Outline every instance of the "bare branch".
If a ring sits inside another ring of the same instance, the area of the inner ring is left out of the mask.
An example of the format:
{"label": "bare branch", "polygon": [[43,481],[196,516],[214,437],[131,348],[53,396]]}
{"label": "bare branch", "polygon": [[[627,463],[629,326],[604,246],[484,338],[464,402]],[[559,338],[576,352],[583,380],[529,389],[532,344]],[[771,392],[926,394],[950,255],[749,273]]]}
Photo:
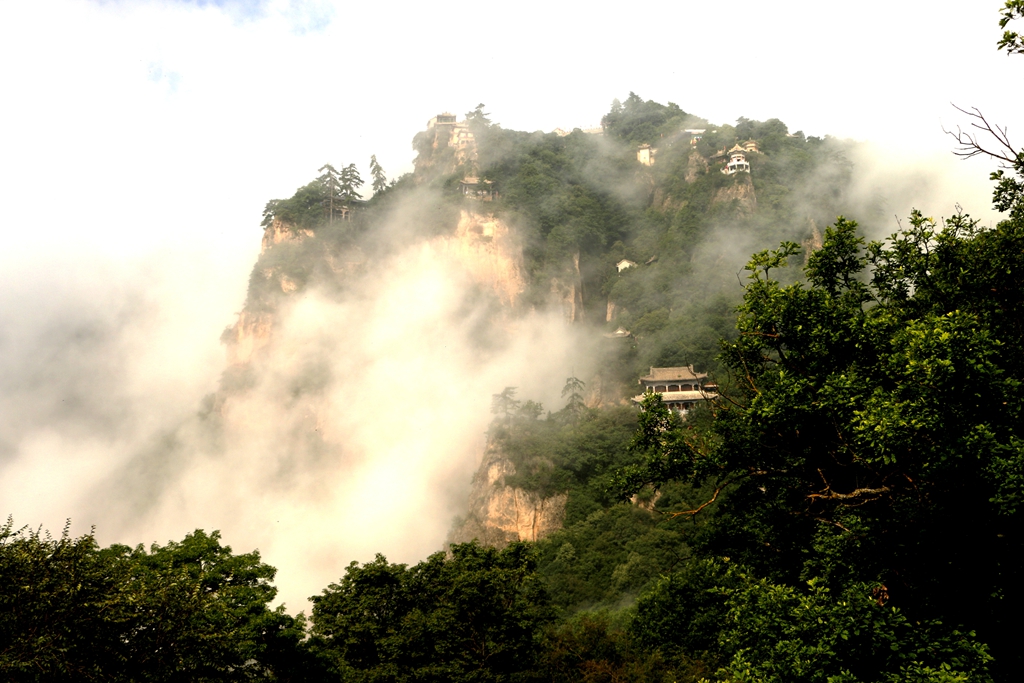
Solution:
{"label": "bare branch", "polygon": [[869,501],[880,497],[884,494],[889,493],[890,489],[886,485],[878,488],[863,488],[855,489],[848,493],[838,493],[826,488],[824,492],[820,493],[809,494],[808,498],[819,498],[825,500],[834,500],[845,501],[863,498],[870,496]]}
{"label": "bare branch", "polygon": [[976,107],[968,110],[952,104],[954,108],[973,119],[970,125],[974,129],[981,131],[995,140],[996,146],[991,148],[983,145],[978,134],[957,126],[956,131],[946,130],[943,126],[942,130],[956,140],[957,146],[953,153],[964,160],[981,155],[985,155],[998,160],[1007,168],[1011,167],[1018,162],[1020,155],[1013,147],[1008,137],[1007,128],[988,122],[984,115]]}
{"label": "bare branch", "polygon": [[815,520],[818,521],[836,526],[843,531],[847,533],[852,533],[850,529],[847,528],[841,524],[833,520],[826,519],[821,517],[815,517]]}
{"label": "bare branch", "polygon": [[670,513],[670,518],[675,518],[684,515],[689,515],[694,516],[716,500],[722,490],[731,483],[732,483],[733,479],[728,479],[716,489],[713,495],[710,499],[693,510],[676,512]]}

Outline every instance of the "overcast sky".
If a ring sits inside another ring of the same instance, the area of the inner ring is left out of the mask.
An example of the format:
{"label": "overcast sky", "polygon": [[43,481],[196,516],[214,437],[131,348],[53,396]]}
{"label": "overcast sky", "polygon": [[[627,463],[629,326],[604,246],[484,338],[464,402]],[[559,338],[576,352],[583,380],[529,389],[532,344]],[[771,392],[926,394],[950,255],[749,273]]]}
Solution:
{"label": "overcast sky", "polygon": [[[999,0],[863,0],[857,4],[801,0],[702,2],[567,3],[563,2],[347,3],[306,0],[223,1],[4,0],[0,8],[0,189],[3,241],[0,257],[0,392],[32,416],[64,414],[45,404],[50,386],[69,383],[85,404],[124,401],[128,425],[99,410],[112,435],[100,446],[77,438],[73,429],[0,422],[0,497],[20,522],[60,528],[64,516],[79,517],[73,505],[32,506],[44,488],[59,499],[83,478],[99,477],[122,428],[139,435],[155,428],[143,416],[188,413],[215,385],[225,359],[217,340],[244,300],[247,275],[259,251],[261,210],[268,199],[289,196],[324,164],[358,164],[366,178],[372,153],[391,177],[412,170],[411,138],[431,116],[446,110],[462,115],[481,102],[502,127],[530,131],[595,126],[614,98],[625,99],[631,91],[720,123],[779,117],[794,131],[872,141],[897,165],[907,160],[946,176],[955,192],[925,213],[946,214],[957,200],[973,215],[986,215],[990,164],[983,159],[957,166],[941,128],[966,123],[949,102],[980,109],[1015,134],[1022,122],[1024,58],[997,53]],[[117,349],[100,368],[89,354],[69,360],[60,326],[73,318],[75,354],[87,343]],[[120,390],[89,391],[117,381]]]}

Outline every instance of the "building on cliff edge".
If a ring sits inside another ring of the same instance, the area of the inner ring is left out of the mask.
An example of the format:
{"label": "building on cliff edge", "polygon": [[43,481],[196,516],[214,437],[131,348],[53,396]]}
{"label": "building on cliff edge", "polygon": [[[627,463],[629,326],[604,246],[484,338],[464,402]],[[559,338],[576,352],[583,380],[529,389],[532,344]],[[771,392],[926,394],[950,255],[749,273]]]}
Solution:
{"label": "building on cliff edge", "polygon": [[717,385],[706,383],[707,373],[696,373],[692,365],[678,367],[667,367],[661,368],[651,367],[648,375],[638,378],[644,392],[632,398],[633,403],[640,404],[647,395],[654,393],[661,393],[663,402],[671,409],[684,414],[700,402],[717,397]]}

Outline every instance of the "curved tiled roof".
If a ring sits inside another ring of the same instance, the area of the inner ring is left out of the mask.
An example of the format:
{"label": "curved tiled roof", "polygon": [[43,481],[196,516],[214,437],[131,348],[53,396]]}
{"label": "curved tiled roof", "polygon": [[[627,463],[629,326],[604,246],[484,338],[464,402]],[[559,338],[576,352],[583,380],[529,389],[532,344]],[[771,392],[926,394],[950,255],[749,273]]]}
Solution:
{"label": "curved tiled roof", "polygon": [[703,379],[707,377],[707,373],[696,373],[691,365],[678,367],[667,367],[661,368],[651,367],[649,375],[640,378],[641,382],[645,381],[650,382],[693,380]]}

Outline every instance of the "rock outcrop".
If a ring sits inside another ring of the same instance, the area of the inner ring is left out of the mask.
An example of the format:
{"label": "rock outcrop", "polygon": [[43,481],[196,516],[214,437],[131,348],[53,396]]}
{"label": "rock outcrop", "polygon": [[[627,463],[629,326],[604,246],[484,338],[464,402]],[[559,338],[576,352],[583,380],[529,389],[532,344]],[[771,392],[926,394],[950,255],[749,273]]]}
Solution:
{"label": "rock outcrop", "polygon": [[687,166],[684,178],[687,183],[691,183],[695,181],[699,175],[707,173],[709,169],[708,161],[696,150],[692,150],[689,156]]}
{"label": "rock outcrop", "polygon": [[243,310],[234,325],[226,329],[221,339],[226,346],[228,363],[231,367],[247,364],[264,348],[270,343],[273,324],[273,316],[266,312],[252,312]]}
{"label": "rock outcrop", "polygon": [[728,186],[720,189],[716,192],[712,200],[712,204],[728,203],[735,200],[740,211],[747,214],[752,214],[756,209],[756,197],[753,183],[748,173],[737,173],[734,182]]}
{"label": "rock outcrop", "polygon": [[582,321],[584,316],[582,285],[582,280],[579,266],[580,256],[578,251],[573,254],[571,262],[562,277],[552,277],[550,283],[550,296],[552,301],[560,307],[567,322],[572,323]]}
{"label": "rock outcrop", "polygon": [[489,443],[485,450],[481,467],[474,476],[466,517],[457,521],[449,535],[448,543],[468,542],[475,539],[484,544],[500,547],[514,541],[535,541],[561,529],[565,518],[566,494],[545,497],[506,484],[506,478],[515,473],[515,465]]}
{"label": "rock outcrop", "polygon": [[303,241],[304,239],[314,237],[313,231],[308,229],[300,229],[280,219],[276,218],[265,229],[261,244],[261,256],[275,245],[285,242],[296,241]]}
{"label": "rock outcrop", "polygon": [[453,235],[438,237],[427,243],[427,248],[432,250],[440,257],[452,258],[463,266],[475,282],[495,293],[503,305],[514,308],[526,287],[522,249],[509,226],[492,215],[464,210],[460,211],[460,218]]}

